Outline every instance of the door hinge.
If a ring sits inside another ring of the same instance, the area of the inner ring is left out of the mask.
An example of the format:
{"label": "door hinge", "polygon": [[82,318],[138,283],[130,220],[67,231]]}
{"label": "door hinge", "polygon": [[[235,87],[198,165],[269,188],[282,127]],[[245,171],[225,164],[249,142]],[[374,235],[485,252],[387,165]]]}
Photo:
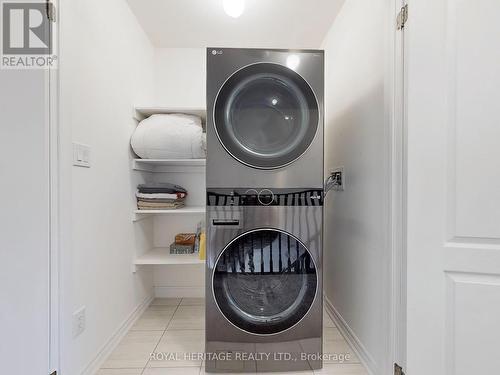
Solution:
{"label": "door hinge", "polygon": [[55,5],[50,1],[47,1],[46,4],[46,10],[47,18],[52,22],[56,22],[56,9]]}
{"label": "door hinge", "polygon": [[394,375],[405,375],[405,373],[403,371],[402,367],[400,366],[396,363],[394,365]]}
{"label": "door hinge", "polygon": [[408,20],[408,4],[404,5],[406,6],[403,6],[398,14],[397,19],[397,30],[400,30],[404,28]]}

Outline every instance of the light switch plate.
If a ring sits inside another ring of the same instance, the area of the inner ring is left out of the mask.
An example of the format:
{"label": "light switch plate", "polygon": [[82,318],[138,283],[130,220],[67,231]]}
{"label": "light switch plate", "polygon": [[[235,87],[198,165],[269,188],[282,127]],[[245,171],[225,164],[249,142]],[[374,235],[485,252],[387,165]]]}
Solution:
{"label": "light switch plate", "polygon": [[83,306],[73,314],[73,337],[77,337],[78,336],[85,330],[86,326],[86,308],[87,307]]}
{"label": "light switch plate", "polygon": [[91,164],[90,163],[90,146],[84,144],[73,142],[73,165],[81,167],[90,168]]}

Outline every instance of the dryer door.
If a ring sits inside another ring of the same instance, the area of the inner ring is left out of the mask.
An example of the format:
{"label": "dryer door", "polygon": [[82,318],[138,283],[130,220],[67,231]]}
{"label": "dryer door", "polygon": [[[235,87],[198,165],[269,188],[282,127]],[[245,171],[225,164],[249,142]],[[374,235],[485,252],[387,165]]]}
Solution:
{"label": "dryer door", "polygon": [[215,265],[212,283],[215,300],[222,314],[235,326],[249,333],[265,335],[279,333],[296,325],[308,312],[316,296],[318,277],[314,262],[309,252],[301,242],[290,234],[274,229],[260,229],[243,234],[231,242],[220,254]]}
{"label": "dryer door", "polygon": [[307,82],[296,72],[282,65],[269,63],[257,63],[244,68],[233,74],[223,85],[217,96],[214,109],[214,120],[216,133],[225,149],[237,160],[249,166],[261,169],[271,169],[285,166],[300,157],[312,143],[318,128],[319,114],[318,102],[313,91]]}

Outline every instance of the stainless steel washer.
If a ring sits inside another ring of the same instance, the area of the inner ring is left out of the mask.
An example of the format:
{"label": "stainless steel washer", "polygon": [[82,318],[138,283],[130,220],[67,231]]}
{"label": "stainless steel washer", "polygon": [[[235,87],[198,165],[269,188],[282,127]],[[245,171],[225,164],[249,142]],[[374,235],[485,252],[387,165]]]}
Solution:
{"label": "stainless steel washer", "polygon": [[207,190],[207,258],[206,281],[206,370],[212,372],[240,372],[293,371],[321,368],[322,347],[322,233],[323,189],[224,188]]}
{"label": "stainless steel washer", "polygon": [[314,50],[291,51],[287,50],[237,49],[225,48],[207,48],[207,188],[263,186],[277,188],[302,187],[323,187],[323,117],[324,51]]}

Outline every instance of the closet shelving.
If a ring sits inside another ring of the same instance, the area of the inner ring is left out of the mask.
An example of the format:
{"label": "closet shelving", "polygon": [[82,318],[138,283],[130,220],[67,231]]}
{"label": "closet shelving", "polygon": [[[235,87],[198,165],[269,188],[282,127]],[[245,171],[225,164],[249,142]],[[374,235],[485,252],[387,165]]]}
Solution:
{"label": "closet shelving", "polygon": [[136,258],[135,265],[175,265],[202,264],[206,262],[199,259],[198,254],[169,254],[169,248],[155,248],[150,251]]}
{"label": "closet shelving", "polygon": [[132,164],[132,169],[134,170],[152,172],[171,172],[184,173],[191,172],[204,173],[205,171],[206,159],[133,159]]}
{"label": "closet shelving", "polygon": [[[192,232],[196,229],[197,223],[204,218],[205,209],[204,202],[204,189],[198,189],[204,185],[206,160],[202,159],[143,159],[137,158],[132,160],[131,170],[148,173],[153,180],[166,179],[170,182],[182,185],[186,183],[188,191],[195,190],[195,198],[191,194],[192,203],[182,208],[170,210],[142,210],[134,209],[133,214],[133,221],[138,221],[152,217],[150,220],[157,220],[161,217],[172,217],[172,219],[160,219],[164,220],[182,220],[192,224]],[[202,264],[206,261],[198,259],[198,254],[169,254],[169,247],[156,247],[143,254],[137,256],[134,261],[134,265],[189,265]],[[149,106],[139,106],[134,108],[134,117],[138,122],[154,114],[162,114],[179,113],[195,115],[201,117],[204,125],[206,121],[206,109],[197,107],[171,107]],[[167,242],[160,245],[167,246]],[[163,173],[167,176],[160,177]]]}
{"label": "closet shelving", "polygon": [[139,167],[140,165],[159,166],[206,166],[206,159],[134,159],[134,169]]}
{"label": "closet shelving", "polygon": [[142,215],[174,215],[198,214],[202,214],[206,212],[205,207],[203,206],[188,206],[181,208],[177,209],[163,210],[135,210],[133,215],[135,215],[133,220],[135,221],[139,220]]}

